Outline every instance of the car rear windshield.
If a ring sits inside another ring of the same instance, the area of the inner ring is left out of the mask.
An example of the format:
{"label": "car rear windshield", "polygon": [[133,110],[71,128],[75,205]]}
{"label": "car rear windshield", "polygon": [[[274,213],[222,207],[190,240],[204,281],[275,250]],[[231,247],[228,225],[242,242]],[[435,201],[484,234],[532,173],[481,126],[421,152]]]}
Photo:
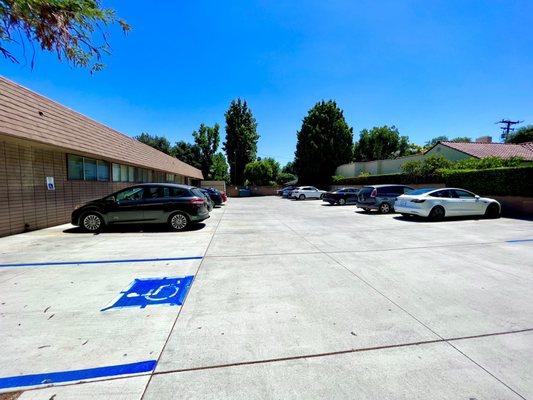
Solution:
{"label": "car rear windshield", "polygon": [[420,188],[422,189],[417,189],[412,191],[408,191],[408,194],[411,195],[419,195],[435,190],[435,188]]}
{"label": "car rear windshield", "polygon": [[192,189],[191,190],[191,191],[194,195],[198,197],[203,197],[201,198],[205,197],[205,195],[200,189],[194,188]]}
{"label": "car rear windshield", "polygon": [[364,187],[359,191],[359,195],[367,195],[371,194],[374,189],[373,187]]}

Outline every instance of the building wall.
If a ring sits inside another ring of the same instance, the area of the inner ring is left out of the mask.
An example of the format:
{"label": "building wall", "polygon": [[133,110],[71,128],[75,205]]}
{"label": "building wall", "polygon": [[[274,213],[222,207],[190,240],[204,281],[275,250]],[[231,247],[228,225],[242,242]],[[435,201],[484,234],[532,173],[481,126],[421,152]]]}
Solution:
{"label": "building wall", "polygon": [[[48,227],[69,222],[71,213],[76,206],[119,190],[133,184],[128,182],[72,181],[67,180],[67,166],[66,153],[26,142],[13,142],[0,140],[0,186],[4,190],[0,190],[0,236]],[[46,186],[46,176],[54,176],[55,190],[48,190]]]}
{"label": "building wall", "polygon": [[336,171],[336,175],[341,175],[345,177],[354,177],[358,176],[362,173],[369,173],[372,175],[376,175],[397,173],[401,172],[401,166],[408,161],[419,160],[423,159],[425,155],[417,154],[419,155],[408,156],[395,159],[377,160],[373,161],[344,164],[338,167]]}
{"label": "building wall", "polygon": [[443,145],[439,143],[426,153],[427,156],[432,155],[441,155],[445,158],[451,161],[457,161],[469,158],[472,158],[472,156]]}

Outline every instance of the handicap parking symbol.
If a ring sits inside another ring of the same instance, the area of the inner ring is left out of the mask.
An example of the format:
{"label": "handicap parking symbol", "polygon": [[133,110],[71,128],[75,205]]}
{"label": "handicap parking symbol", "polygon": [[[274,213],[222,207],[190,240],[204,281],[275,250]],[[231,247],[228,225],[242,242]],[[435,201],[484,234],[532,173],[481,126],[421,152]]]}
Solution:
{"label": "handicap parking symbol", "polygon": [[136,307],[143,308],[149,305],[156,305],[165,304],[173,306],[178,306],[182,304],[187,294],[194,277],[192,276],[184,277],[171,277],[155,278],[135,279],[128,288],[121,292],[121,294],[106,307],[100,311],[105,311],[114,308]]}

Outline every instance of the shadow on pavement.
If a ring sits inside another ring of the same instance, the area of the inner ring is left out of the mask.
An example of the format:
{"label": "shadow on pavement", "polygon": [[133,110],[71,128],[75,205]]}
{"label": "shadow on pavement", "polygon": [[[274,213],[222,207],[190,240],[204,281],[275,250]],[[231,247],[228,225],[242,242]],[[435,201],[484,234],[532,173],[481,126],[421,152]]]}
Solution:
{"label": "shadow on pavement", "polygon": [[133,233],[137,232],[140,233],[149,232],[153,233],[162,232],[174,232],[172,233],[191,232],[198,231],[202,229],[206,226],[203,222],[191,225],[182,231],[174,231],[165,224],[134,224],[114,225],[106,226],[102,231],[95,233],[87,232],[78,227],[69,228],[63,231],[64,233],[77,234],[96,234],[119,233]]}

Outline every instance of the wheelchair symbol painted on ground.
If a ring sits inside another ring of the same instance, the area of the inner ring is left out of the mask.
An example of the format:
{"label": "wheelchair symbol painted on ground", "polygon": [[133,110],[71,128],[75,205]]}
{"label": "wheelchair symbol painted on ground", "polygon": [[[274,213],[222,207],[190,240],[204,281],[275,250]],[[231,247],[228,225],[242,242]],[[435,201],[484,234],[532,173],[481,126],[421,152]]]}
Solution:
{"label": "wheelchair symbol painted on ground", "polygon": [[143,308],[150,305],[159,305],[164,304],[174,306],[178,306],[182,305],[194,278],[193,276],[187,276],[185,277],[171,277],[155,278],[135,279],[128,288],[121,292],[121,294],[106,307],[100,311],[105,311],[114,308],[136,307]]}

